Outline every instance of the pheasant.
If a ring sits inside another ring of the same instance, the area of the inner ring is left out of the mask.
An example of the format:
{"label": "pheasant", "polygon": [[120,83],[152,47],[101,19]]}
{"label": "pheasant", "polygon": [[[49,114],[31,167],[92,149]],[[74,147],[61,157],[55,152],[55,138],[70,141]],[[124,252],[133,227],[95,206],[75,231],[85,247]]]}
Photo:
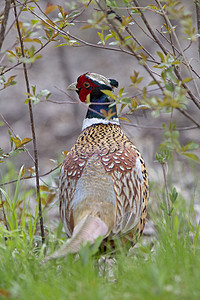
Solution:
{"label": "pheasant", "polygon": [[140,153],[130,140],[124,133],[120,127],[115,101],[106,95],[105,91],[111,91],[118,86],[118,82],[113,79],[109,79],[101,75],[88,72],[78,77],[77,82],[70,85],[67,89],[76,91],[81,102],[88,103],[88,109],[86,117],[83,122],[82,132],[78,138],[75,144],[67,155],[63,163],[60,176],[60,214],[66,233],[69,238],[65,244],[57,251],[52,254],[49,258],[56,258],[71,253],[75,253],[79,251],[81,247],[89,241],[92,245],[97,237],[102,237],[102,242],[106,240],[113,241],[117,237],[129,240],[134,244],[142,233],[145,225],[145,219],[147,214],[148,192],[148,176],[144,161]]}

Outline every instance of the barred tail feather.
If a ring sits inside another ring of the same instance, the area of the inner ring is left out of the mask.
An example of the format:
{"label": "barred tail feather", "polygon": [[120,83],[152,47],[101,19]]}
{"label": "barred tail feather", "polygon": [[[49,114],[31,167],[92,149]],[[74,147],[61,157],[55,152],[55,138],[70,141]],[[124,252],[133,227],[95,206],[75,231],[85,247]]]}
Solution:
{"label": "barred tail feather", "polygon": [[93,244],[98,237],[102,236],[102,240],[108,233],[108,226],[99,218],[94,216],[88,215],[83,219],[75,226],[72,237],[69,239],[67,241],[61,248],[56,251],[51,255],[46,257],[46,258],[42,261],[45,262],[51,259],[55,259],[66,255],[70,253],[75,253],[79,251],[81,247],[82,246],[89,242]]}

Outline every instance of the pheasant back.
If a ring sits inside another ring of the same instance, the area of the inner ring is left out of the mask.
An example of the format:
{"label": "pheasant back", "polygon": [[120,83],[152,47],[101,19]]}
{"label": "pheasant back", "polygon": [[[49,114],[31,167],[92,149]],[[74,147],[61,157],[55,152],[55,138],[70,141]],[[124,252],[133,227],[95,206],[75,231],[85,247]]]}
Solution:
{"label": "pheasant back", "polygon": [[108,235],[111,240],[114,238],[124,236],[129,239],[134,243],[141,234],[144,228],[147,211],[148,191],[148,177],[144,161],[140,153],[123,132],[119,126],[114,124],[98,124],[86,128],[81,134],[73,147],[65,159],[62,169],[60,179],[60,213],[67,235],[71,238],[75,226],[88,215],[95,216],[99,218],[107,225],[108,229],[105,239]]}

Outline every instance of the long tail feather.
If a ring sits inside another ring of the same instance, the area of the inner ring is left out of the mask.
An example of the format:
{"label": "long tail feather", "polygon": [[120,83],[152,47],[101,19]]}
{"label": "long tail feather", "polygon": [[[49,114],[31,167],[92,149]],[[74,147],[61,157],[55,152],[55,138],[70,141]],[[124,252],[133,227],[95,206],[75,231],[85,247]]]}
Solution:
{"label": "long tail feather", "polygon": [[91,242],[92,245],[98,237],[102,236],[102,239],[107,235],[108,231],[108,227],[100,218],[89,215],[88,215],[76,225],[74,229],[72,237],[69,239],[67,241],[61,248],[56,251],[51,255],[46,257],[43,261],[44,262],[49,261],[47,260],[58,258],[66,255],[70,253],[75,253],[79,251],[81,247],[82,246],[86,244],[87,242]]}

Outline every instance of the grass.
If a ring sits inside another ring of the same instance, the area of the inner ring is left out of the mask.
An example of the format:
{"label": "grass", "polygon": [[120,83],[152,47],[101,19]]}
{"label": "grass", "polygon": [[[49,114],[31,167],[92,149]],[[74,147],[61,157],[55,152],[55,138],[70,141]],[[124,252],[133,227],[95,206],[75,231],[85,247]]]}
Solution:
{"label": "grass", "polygon": [[[156,197],[162,204],[155,207],[151,204],[149,210],[156,229],[156,235],[153,240],[153,245],[151,239],[142,238],[137,245],[127,253],[125,247],[118,247],[115,257],[116,261],[112,267],[98,262],[100,254],[94,255],[89,246],[83,247],[79,258],[72,255],[42,264],[45,250],[52,252],[59,242],[60,245],[64,239],[58,227],[50,233],[45,245],[41,245],[41,239],[37,230],[38,210],[32,216],[26,203],[32,193],[30,189],[26,190],[21,183],[20,175],[14,189],[2,189],[2,194],[4,213],[4,222],[6,216],[6,226],[0,223],[0,268],[1,272],[0,279],[0,299],[35,299],[99,299],[103,300],[130,299],[145,300],[168,299],[200,299],[200,288],[199,284],[200,272],[200,251],[199,226],[195,220],[195,212],[193,208],[193,199],[188,203],[181,194],[171,203],[172,207],[171,217],[167,214],[164,194],[162,189],[152,183],[152,197]],[[199,187],[196,185],[195,192],[191,191],[192,196],[196,195],[200,198]],[[12,169],[5,175],[6,181],[14,174]],[[108,270],[103,273],[102,268],[108,266]]]}

